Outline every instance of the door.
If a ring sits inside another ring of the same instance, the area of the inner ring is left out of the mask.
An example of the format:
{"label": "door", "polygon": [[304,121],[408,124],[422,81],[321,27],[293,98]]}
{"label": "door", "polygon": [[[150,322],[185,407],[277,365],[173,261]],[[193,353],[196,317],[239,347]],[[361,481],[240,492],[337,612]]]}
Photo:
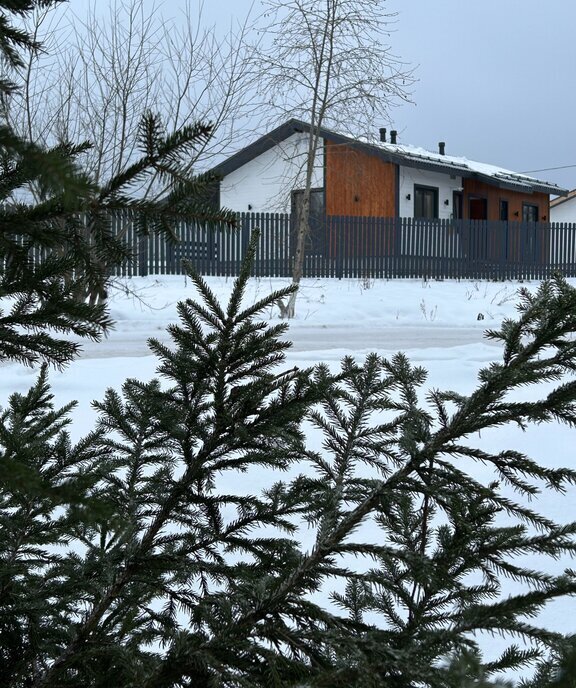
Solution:
{"label": "door", "polygon": [[487,220],[487,199],[479,197],[469,197],[469,220]]}

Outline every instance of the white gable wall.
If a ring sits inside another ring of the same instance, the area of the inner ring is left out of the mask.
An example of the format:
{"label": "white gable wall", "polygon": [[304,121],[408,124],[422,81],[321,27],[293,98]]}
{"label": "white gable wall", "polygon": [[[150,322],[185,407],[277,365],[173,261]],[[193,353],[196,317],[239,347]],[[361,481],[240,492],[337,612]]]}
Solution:
{"label": "white gable wall", "polygon": [[[459,175],[453,178],[449,175],[410,167],[400,166],[399,179],[399,217],[414,217],[414,186],[419,185],[438,188],[438,210],[440,219],[451,219],[453,212],[453,191],[462,191],[462,179]],[[449,204],[444,204],[447,199]]]}
{"label": "white gable wall", "polygon": [[550,222],[557,222],[576,223],[576,196],[564,201],[556,206],[550,206]]}
{"label": "white gable wall", "polygon": [[[278,145],[249,161],[245,165],[226,176],[221,182],[220,193],[221,206],[239,212],[290,212],[292,190],[302,188],[304,184],[306,155],[308,143],[307,134],[297,133]],[[312,187],[324,187],[323,147],[321,146],[317,154]]]}

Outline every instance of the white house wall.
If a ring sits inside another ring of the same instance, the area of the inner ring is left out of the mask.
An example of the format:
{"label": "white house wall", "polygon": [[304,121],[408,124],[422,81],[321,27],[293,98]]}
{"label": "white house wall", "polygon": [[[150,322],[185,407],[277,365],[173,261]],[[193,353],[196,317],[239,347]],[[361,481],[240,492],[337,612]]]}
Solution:
{"label": "white house wall", "polygon": [[[238,212],[290,212],[291,202],[291,190],[304,187],[305,167],[308,140],[306,134],[298,133],[293,135],[285,141],[251,160],[241,167],[228,175],[222,180],[220,190],[220,201],[222,206]],[[313,187],[324,187],[323,146],[317,153],[313,179]]]}
{"label": "white house wall", "polygon": [[[453,212],[453,191],[462,191],[462,177],[456,176],[452,179],[450,175],[408,167],[400,166],[399,177],[399,217],[414,217],[414,186],[419,185],[438,188],[438,210],[440,219],[451,219]],[[444,204],[447,199],[448,205]]]}
{"label": "white house wall", "polygon": [[573,197],[559,204],[559,205],[550,207],[550,222],[557,222],[576,223],[576,197]]}
{"label": "white house wall", "polygon": [[[551,261],[571,263],[576,260],[572,230],[556,229],[551,232],[550,250]],[[555,223],[576,223],[576,197],[571,197],[558,205],[550,207],[550,222]]]}

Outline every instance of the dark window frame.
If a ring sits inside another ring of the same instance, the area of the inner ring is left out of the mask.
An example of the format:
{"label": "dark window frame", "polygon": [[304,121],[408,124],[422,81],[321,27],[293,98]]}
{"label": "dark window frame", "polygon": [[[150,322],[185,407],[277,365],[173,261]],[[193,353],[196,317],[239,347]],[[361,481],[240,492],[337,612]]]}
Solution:
{"label": "dark window frame", "polygon": [[[414,195],[413,210],[413,215],[415,219],[439,219],[439,187],[430,186],[418,184],[415,184],[413,191]],[[416,212],[417,196],[418,192],[433,193],[433,203],[434,207],[433,209],[434,215],[431,217],[424,215],[417,215]]]}
{"label": "dark window frame", "polygon": [[[296,218],[297,206],[296,198],[300,194],[304,194],[304,189],[293,189],[291,193],[291,212],[293,217]],[[321,193],[323,196],[322,202],[323,210],[321,214],[322,218],[326,213],[326,196],[324,187],[313,187],[310,189],[311,199],[312,202],[312,195]]]}
{"label": "dark window frame", "polygon": [[[504,198],[499,198],[499,221],[509,221],[509,212],[510,204],[508,199]],[[506,217],[503,217],[503,208],[505,204],[505,213]]]}
{"label": "dark window frame", "polygon": [[[538,222],[540,215],[539,204],[533,203],[523,202],[522,207],[522,222]],[[527,217],[528,213],[526,212],[528,208],[532,208],[535,213],[535,219],[531,219]]]}
{"label": "dark window frame", "polygon": [[464,196],[463,191],[459,191],[453,190],[453,198],[452,202],[453,204],[452,219],[457,220],[463,219],[464,203]]}
{"label": "dark window frame", "polygon": [[[326,234],[324,230],[326,217],[326,191],[324,187],[314,187],[310,189],[311,197],[311,201],[309,221],[309,228],[310,232],[306,238],[306,251],[308,255],[325,255],[326,250]],[[304,189],[293,189],[291,193],[291,250],[294,251],[296,246],[297,206],[297,200],[298,196],[303,196]],[[321,194],[322,197],[320,214],[314,213],[313,197]]]}

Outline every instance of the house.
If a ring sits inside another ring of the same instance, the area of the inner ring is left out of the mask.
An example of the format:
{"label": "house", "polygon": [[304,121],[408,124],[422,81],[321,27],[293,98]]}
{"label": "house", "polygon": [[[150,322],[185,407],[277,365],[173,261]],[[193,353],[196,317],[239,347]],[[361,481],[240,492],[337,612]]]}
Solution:
{"label": "house", "polygon": [[553,199],[550,203],[550,219],[552,222],[571,223],[576,223],[576,189],[569,192],[566,196]]}
{"label": "house", "polygon": [[[565,195],[568,191],[552,183],[490,165],[446,154],[444,142],[436,152],[398,143],[396,131],[391,132],[390,141],[386,141],[386,129],[380,129],[379,140],[369,141],[320,128],[321,143],[314,165],[311,215],[342,216],[547,222],[550,218],[550,195]],[[300,196],[303,184],[309,125],[296,119],[291,119],[221,163],[213,170],[222,177],[219,189],[219,204],[239,212],[292,212]]]}
{"label": "house", "polygon": [[[492,278],[542,278],[558,270],[567,275],[576,275],[576,226],[558,227],[550,222],[550,196],[564,196],[569,192],[555,184],[495,166],[447,154],[444,142],[433,152],[399,143],[397,132],[380,129],[378,137],[368,140],[320,128],[320,144],[314,161],[310,211],[310,233],[307,239],[304,272],[306,276],[404,276]],[[211,170],[221,176],[216,195],[218,204],[241,213],[238,232],[210,238],[215,246],[208,251],[232,273],[254,227],[260,231],[257,275],[290,274],[295,252],[294,212],[302,199],[310,126],[293,118],[264,135]]]}

